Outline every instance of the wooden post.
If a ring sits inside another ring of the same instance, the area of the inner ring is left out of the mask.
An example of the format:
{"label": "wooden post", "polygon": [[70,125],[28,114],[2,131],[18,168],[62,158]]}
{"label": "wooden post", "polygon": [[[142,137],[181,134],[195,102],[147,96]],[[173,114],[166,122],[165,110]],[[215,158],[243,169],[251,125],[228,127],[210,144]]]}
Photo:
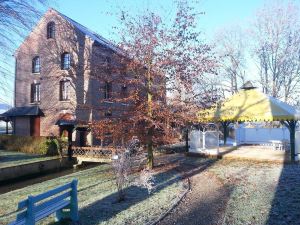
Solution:
{"label": "wooden post", "polygon": [[28,202],[27,213],[25,225],[35,225],[34,206],[34,197],[30,195],[29,197],[28,195]]}
{"label": "wooden post", "polygon": [[77,192],[77,188],[78,180],[73,180],[71,186],[72,187],[71,194],[70,212],[70,216],[71,220],[75,222],[79,220],[78,209],[78,203]]}

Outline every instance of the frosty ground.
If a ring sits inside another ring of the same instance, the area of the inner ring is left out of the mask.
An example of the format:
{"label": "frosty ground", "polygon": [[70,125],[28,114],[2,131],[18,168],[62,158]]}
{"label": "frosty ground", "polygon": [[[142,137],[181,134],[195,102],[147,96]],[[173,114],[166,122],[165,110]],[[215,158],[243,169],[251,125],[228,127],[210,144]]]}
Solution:
{"label": "frosty ground", "polygon": [[[105,164],[89,169],[13,191],[0,195],[0,224],[4,224],[14,219],[17,202],[25,198],[30,194],[37,194],[67,182],[75,178],[79,178],[79,192],[80,224],[149,224],[158,218],[169,209],[178,200],[180,195],[185,192],[187,181],[190,181],[190,190],[174,209],[162,220],[160,224],[220,224],[266,224],[270,225],[285,224],[299,224],[300,212],[300,166],[296,164],[268,163],[260,163],[253,161],[249,161],[222,159],[209,159],[185,156],[184,154],[172,154],[155,157],[161,163],[155,170],[155,181],[157,188],[150,196],[145,189],[132,186],[128,186],[126,200],[120,203],[116,202],[117,197],[113,174],[110,166]],[[45,220],[44,224],[54,221],[53,217]]]}

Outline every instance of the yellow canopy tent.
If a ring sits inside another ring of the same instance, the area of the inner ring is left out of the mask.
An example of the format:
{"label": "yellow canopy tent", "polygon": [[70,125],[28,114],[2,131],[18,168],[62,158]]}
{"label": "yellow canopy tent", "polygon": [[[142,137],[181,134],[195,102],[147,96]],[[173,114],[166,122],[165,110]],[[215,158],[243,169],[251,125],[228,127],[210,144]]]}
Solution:
{"label": "yellow canopy tent", "polygon": [[257,89],[251,85],[245,88],[244,88],[235,94],[221,102],[219,102],[212,108],[203,110],[197,113],[198,122],[221,122],[225,129],[230,122],[239,121],[282,121],[288,128],[290,132],[291,158],[293,161],[295,158],[295,134],[296,124],[300,117],[300,112],[292,106],[286,103],[272,97],[268,96],[261,92]]}

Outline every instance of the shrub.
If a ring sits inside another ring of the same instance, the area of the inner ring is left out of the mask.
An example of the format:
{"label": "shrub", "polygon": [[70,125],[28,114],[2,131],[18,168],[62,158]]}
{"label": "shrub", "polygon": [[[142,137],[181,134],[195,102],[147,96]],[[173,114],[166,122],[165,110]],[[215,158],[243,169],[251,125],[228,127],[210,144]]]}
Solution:
{"label": "shrub", "polygon": [[59,146],[59,142],[54,138],[40,137],[22,136],[8,135],[0,135],[0,148],[10,151],[16,151],[20,152],[36,154],[43,155],[58,155]]}

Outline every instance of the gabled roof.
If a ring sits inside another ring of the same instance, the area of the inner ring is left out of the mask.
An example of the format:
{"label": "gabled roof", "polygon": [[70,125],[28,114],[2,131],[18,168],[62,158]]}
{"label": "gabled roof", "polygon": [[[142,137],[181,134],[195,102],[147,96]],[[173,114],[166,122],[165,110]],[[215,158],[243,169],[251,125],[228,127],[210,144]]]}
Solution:
{"label": "gabled roof", "polygon": [[16,50],[15,52],[19,52],[18,51],[26,40],[29,38],[32,33],[41,22],[43,18],[48,13],[52,11],[53,11],[61,17],[84,34],[96,42],[121,55],[126,56],[126,54],[123,50],[106,39],[100,35],[92,31],[86,27],[82,25],[70,18],[56,10],[52,8],[49,8],[47,11],[37,24],[32,30],[22,43]]}
{"label": "gabled roof", "polygon": [[0,117],[10,117],[27,116],[44,116],[44,114],[41,109],[37,106],[25,106],[23,107],[15,107],[10,109],[4,113],[2,114],[0,114]]}
{"label": "gabled roof", "polygon": [[118,47],[100,35],[94,32],[88,28],[82,25],[70,18],[54,9],[49,9],[56,12],[63,18],[83,33],[89,37],[93,40],[106,47],[120,54],[124,54],[123,50]]}
{"label": "gabled roof", "polygon": [[255,88],[251,81],[247,81],[246,83],[241,86],[241,89],[248,90],[256,88],[256,86]]}

